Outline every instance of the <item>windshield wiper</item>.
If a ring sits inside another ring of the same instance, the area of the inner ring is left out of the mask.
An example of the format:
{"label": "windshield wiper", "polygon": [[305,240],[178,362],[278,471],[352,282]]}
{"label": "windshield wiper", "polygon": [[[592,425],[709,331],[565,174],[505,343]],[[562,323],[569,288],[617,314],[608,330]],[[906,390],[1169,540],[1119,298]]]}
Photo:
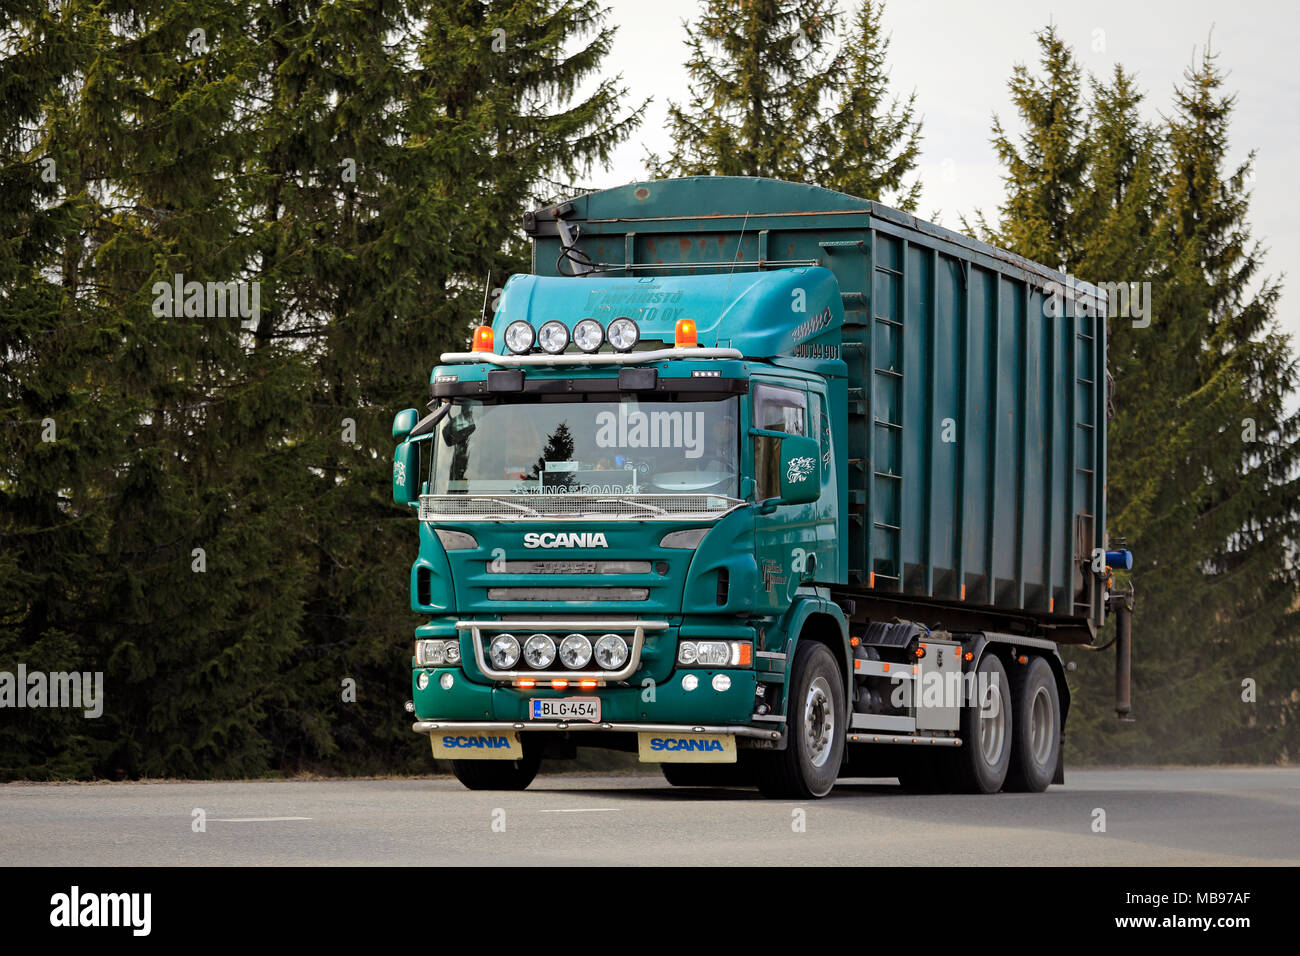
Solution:
{"label": "windshield wiper", "polygon": [[597,504],[611,503],[616,503],[628,505],[644,509],[652,513],[659,515],[668,515],[669,513],[666,509],[653,505],[641,502],[618,498],[603,498],[596,501]]}

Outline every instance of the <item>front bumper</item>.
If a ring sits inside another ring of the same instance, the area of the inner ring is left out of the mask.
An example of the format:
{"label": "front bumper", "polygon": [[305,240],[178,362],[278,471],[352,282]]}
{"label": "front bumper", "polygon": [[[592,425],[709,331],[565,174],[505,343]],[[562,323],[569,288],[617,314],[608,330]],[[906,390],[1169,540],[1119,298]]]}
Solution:
{"label": "front bumper", "polygon": [[[756,671],[741,669],[677,668],[667,680],[622,686],[607,685],[588,691],[542,687],[529,689],[481,683],[467,679],[465,671],[458,667],[414,669],[413,700],[418,721],[460,725],[479,723],[510,727],[518,722],[534,729],[574,729],[588,721],[571,721],[562,728],[554,721],[530,720],[530,698],[599,697],[602,721],[593,725],[597,729],[613,729],[643,723],[653,728],[671,726],[679,730],[685,726],[741,726],[754,724],[753,715],[757,683]],[[721,692],[712,688],[713,677],[724,673],[729,679],[729,687]],[[695,675],[695,690],[686,690],[682,682],[687,675]],[[451,674],[451,688],[441,686],[445,674]],[[420,675],[428,675],[426,687],[419,687]],[[766,729],[760,728],[760,736],[766,736]]]}
{"label": "front bumper", "polygon": [[411,725],[414,732],[428,734],[448,730],[463,732],[545,731],[595,731],[705,734],[732,735],[777,740],[781,735],[778,731],[739,725],[682,724],[601,722],[489,721],[421,720]]}

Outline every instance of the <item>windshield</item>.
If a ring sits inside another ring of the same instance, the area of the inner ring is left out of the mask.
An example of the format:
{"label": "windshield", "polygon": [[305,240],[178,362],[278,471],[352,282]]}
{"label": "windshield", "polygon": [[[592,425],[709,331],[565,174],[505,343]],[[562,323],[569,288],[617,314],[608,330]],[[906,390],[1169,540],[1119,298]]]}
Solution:
{"label": "windshield", "polygon": [[437,427],[430,486],[433,494],[663,494],[704,492],[738,497],[738,398],[730,396],[714,400],[694,399],[683,402],[642,401],[632,397],[616,401],[583,401],[493,405],[476,399],[455,399],[445,421]]}

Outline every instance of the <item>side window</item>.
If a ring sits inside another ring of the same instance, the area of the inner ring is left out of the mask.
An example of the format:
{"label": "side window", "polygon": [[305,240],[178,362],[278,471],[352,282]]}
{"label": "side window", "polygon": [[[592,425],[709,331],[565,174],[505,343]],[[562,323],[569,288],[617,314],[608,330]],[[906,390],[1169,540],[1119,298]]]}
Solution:
{"label": "side window", "polygon": [[[807,394],[797,389],[758,384],[753,392],[754,427],[797,435],[807,435]],[[779,439],[756,435],[754,447],[757,492],[760,499],[778,496],[780,490],[779,467]]]}

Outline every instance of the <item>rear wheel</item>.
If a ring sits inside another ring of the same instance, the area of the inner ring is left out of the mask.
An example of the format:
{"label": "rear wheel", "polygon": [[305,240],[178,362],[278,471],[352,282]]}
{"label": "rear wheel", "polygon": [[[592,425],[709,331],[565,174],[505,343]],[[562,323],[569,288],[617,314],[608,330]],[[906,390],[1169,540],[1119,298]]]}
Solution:
{"label": "rear wheel", "polygon": [[498,760],[452,760],[453,773],[464,786],[471,790],[493,790],[514,791],[523,790],[533,781],[540,767],[541,757],[540,750],[525,747],[523,758],[514,761]]}
{"label": "rear wheel", "polygon": [[1011,691],[1014,711],[1011,757],[1005,788],[1009,791],[1028,792],[1043,792],[1048,788],[1055,773],[1061,742],[1059,693],[1052,667],[1044,657],[1033,657],[1025,666],[1014,665]]}
{"label": "rear wheel", "polygon": [[781,751],[762,752],[758,768],[759,789],[767,797],[820,798],[832,789],[842,763],[845,743],[846,708],[843,678],[832,654],[823,644],[801,641],[796,651],[787,706],[787,748]]}
{"label": "rear wheel", "polygon": [[972,699],[963,702],[960,721],[961,748],[949,756],[954,758],[949,766],[953,790],[965,793],[996,793],[1001,789],[1007,776],[1011,755],[1014,726],[1011,692],[1006,672],[1001,661],[990,651],[982,657],[976,668]]}

